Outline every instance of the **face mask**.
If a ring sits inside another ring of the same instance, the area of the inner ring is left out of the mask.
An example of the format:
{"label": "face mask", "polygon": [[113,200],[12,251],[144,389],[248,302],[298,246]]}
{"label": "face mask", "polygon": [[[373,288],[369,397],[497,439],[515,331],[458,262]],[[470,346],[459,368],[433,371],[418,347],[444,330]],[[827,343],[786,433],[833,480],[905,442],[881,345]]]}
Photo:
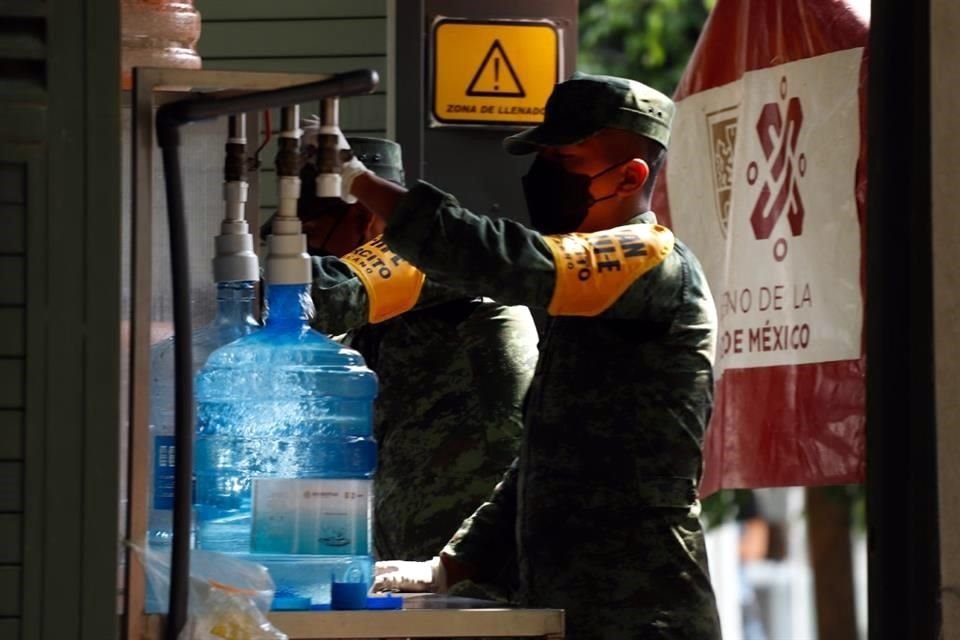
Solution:
{"label": "face mask", "polygon": [[546,235],[569,233],[578,229],[585,219],[590,208],[597,203],[615,196],[616,190],[607,195],[597,198],[590,193],[590,186],[593,180],[626,163],[629,159],[613,165],[593,175],[580,174],[567,171],[560,164],[538,156],[534,161],[529,171],[522,179],[524,193],[533,228]]}

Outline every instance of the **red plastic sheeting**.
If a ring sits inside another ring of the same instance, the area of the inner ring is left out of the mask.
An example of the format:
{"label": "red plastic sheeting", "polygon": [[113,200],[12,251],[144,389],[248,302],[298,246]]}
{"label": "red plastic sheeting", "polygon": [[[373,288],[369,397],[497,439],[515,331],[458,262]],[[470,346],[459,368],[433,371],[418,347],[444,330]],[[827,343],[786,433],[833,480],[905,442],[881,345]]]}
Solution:
{"label": "red plastic sheeting", "polygon": [[865,469],[865,362],[863,347],[864,248],[866,199],[866,115],[869,0],[718,0],[674,96],[678,106],[668,163],[655,190],[653,209],[698,254],[708,274],[719,312],[716,404],[707,439],[702,493],[706,496],[720,488],[861,483]]}

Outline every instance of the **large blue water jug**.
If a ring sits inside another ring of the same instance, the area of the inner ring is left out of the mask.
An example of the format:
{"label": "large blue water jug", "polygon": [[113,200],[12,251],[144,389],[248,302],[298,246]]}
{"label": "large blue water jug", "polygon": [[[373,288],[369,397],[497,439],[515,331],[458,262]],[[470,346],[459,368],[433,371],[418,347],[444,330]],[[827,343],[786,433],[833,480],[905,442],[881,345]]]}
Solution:
{"label": "large blue water jug", "polygon": [[[172,541],[172,519],[175,460],[174,431],[174,340],[172,336],[151,347],[150,458],[151,475],[147,542],[156,550],[168,549]],[[255,298],[254,282],[250,281],[217,283],[217,312],[212,322],[192,333],[191,342],[194,375],[204,365],[210,354],[218,348],[260,328],[253,315]]]}
{"label": "large blue water jug", "polygon": [[[172,542],[173,495],[176,453],[174,430],[174,340],[172,336],[152,346],[150,354],[150,466],[151,476],[150,483],[147,542],[154,551],[169,553]],[[217,310],[214,320],[191,334],[193,372],[197,372],[216,349],[260,328],[254,317],[255,290],[253,281],[217,282]],[[145,605],[146,613],[165,612],[163,595],[155,592],[153,583],[148,583]]]}
{"label": "large blue water jug", "polygon": [[308,327],[313,308],[308,285],[269,285],[265,328],[214,351],[196,377],[197,435],[195,452],[197,547],[208,550],[243,554],[268,567],[277,587],[277,603],[297,603],[283,608],[302,608],[329,603],[330,581],[372,581],[371,530],[373,480],[378,450],[372,434],[373,403],[377,390],[377,379],[358,354]]}

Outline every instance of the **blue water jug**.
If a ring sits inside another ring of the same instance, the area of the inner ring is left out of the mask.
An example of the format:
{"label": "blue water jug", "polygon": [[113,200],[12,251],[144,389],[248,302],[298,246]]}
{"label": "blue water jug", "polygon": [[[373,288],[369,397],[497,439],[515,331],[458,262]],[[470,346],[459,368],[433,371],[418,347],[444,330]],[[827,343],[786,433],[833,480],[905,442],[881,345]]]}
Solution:
{"label": "blue water jug", "polygon": [[308,327],[313,308],[308,285],[268,285],[265,328],[214,351],[196,377],[197,433],[195,454],[197,546],[207,550],[242,554],[268,567],[277,587],[276,608],[304,608],[329,603],[331,581],[372,582],[371,530],[373,479],[378,451],[372,433],[373,402],[377,391],[377,379],[358,353],[344,347]]}
{"label": "blue water jug", "polygon": [[[147,543],[161,551],[170,547],[172,540],[172,519],[175,460],[174,428],[174,341],[172,336],[151,347],[150,458],[151,476]],[[252,281],[217,283],[217,312],[212,322],[192,333],[191,342],[194,374],[200,369],[214,350],[260,328],[254,316],[255,289]]]}
{"label": "blue water jug", "polygon": [[[174,430],[174,340],[172,336],[152,346],[150,354],[150,445],[149,449],[150,479],[147,542],[152,550],[169,554],[172,543],[173,496],[176,453]],[[217,311],[214,320],[191,334],[193,372],[197,372],[214,350],[260,328],[254,316],[255,288],[254,281],[217,282]],[[148,613],[166,612],[164,595],[156,592],[153,583],[148,583],[144,610]]]}

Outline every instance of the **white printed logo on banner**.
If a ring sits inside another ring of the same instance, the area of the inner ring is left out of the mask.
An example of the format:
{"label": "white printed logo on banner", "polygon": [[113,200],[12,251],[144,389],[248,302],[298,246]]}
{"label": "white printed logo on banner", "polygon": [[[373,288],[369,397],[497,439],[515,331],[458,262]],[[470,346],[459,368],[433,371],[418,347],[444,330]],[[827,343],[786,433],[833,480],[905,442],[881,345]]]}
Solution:
{"label": "white printed logo on banner", "polygon": [[674,230],[699,256],[707,272],[719,310],[718,369],[801,364],[853,359],[860,357],[862,316],[860,231],[855,200],[856,168],[860,146],[858,85],[862,49],[856,48],[747,73],[737,82],[690,96],[679,102],[668,166],[668,194]]}
{"label": "white printed logo on banner", "polygon": [[763,104],[756,126],[757,137],[763,153],[765,165],[762,170],[757,160],[751,160],[746,169],[747,183],[752,186],[760,183],[761,189],[753,205],[750,222],[754,237],[759,240],[770,239],[784,213],[789,226],[789,234],[784,234],[777,238],[773,245],[774,259],[779,262],[785,259],[788,250],[787,235],[800,236],[803,231],[804,210],[799,189],[799,181],[806,173],[806,156],[796,148],[803,121],[803,112],[799,97],[793,96],[788,98],[786,76],[780,80],[780,101]]}
{"label": "white printed logo on banner", "polygon": [[737,107],[731,107],[707,114],[706,118],[710,142],[710,149],[713,161],[713,186],[716,196],[716,209],[722,234],[726,237],[732,201],[733,175],[733,161],[735,148],[737,128]]}

